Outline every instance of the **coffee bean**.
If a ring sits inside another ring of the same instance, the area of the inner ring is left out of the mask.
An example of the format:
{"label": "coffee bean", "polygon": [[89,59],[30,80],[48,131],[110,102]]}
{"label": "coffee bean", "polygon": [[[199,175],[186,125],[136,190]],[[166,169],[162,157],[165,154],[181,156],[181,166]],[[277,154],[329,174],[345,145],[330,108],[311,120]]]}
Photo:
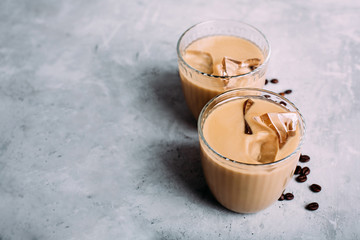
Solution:
{"label": "coffee bean", "polygon": [[276,84],[280,81],[277,79],[271,79],[270,82],[274,84]]}
{"label": "coffee bean", "polygon": [[292,90],[289,89],[283,92],[286,94],[288,94],[292,93]]}
{"label": "coffee bean", "polygon": [[269,81],[267,80],[269,79],[265,79],[265,85],[267,85]]}
{"label": "coffee bean", "polygon": [[270,98],[272,96],[268,95],[264,95],[265,98]]}
{"label": "coffee bean", "polygon": [[294,195],[291,193],[286,193],[284,196],[285,200],[290,200],[294,199]]}
{"label": "coffee bean", "polygon": [[321,190],[322,189],[320,185],[316,184],[312,184],[310,187],[311,191],[316,192],[320,192]]}
{"label": "coffee bean", "polygon": [[313,202],[311,203],[306,206],[306,208],[307,210],[314,211],[318,209],[319,208],[319,204],[317,202]]}
{"label": "coffee bean", "polygon": [[307,181],[307,176],[305,175],[298,175],[300,176],[296,177],[296,181],[301,183]]}
{"label": "coffee bean", "polygon": [[281,92],[280,91],[279,95],[284,96],[285,96],[285,93]]}
{"label": "coffee bean", "polygon": [[301,174],[302,175],[309,175],[310,173],[310,169],[308,167],[304,167],[303,169],[302,167]]}
{"label": "coffee bean", "polygon": [[278,200],[278,201],[282,201],[286,198],[284,198],[284,194],[282,194]]}
{"label": "coffee bean", "polygon": [[301,166],[298,165],[295,170],[294,173],[296,175],[300,174],[301,170],[302,170]]}
{"label": "coffee bean", "polygon": [[280,101],[280,105],[281,104],[285,106],[287,105],[284,101]]}
{"label": "coffee bean", "polygon": [[303,162],[307,162],[310,161],[310,157],[307,155],[302,155],[301,153],[299,160],[299,161],[305,163]]}

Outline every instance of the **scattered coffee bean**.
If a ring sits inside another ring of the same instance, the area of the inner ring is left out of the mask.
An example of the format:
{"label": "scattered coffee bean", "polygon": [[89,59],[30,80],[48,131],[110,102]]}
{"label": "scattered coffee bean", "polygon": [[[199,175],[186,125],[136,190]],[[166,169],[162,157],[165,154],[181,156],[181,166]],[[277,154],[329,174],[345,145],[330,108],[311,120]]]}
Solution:
{"label": "scattered coffee bean", "polygon": [[301,166],[298,165],[295,170],[294,173],[296,175],[300,174],[301,170],[302,170]]}
{"label": "scattered coffee bean", "polygon": [[302,167],[301,174],[302,175],[309,175],[310,173],[310,169],[308,167],[304,167],[303,169]]}
{"label": "scattered coffee bean", "polygon": [[292,92],[293,91],[289,89],[283,92],[286,94],[291,94]]}
{"label": "scattered coffee bean", "polygon": [[265,98],[270,98],[272,96],[268,95],[264,95]]}
{"label": "scattered coffee bean", "polygon": [[296,181],[301,183],[307,181],[307,176],[305,175],[298,175],[300,176],[296,177]]}
{"label": "scattered coffee bean", "polygon": [[279,201],[283,201],[285,198],[283,193],[278,200]]}
{"label": "scattered coffee bean", "polygon": [[321,190],[321,186],[317,184],[312,184],[310,187],[311,191],[316,192],[320,192]]}
{"label": "scattered coffee bean", "polygon": [[314,211],[318,209],[319,208],[319,204],[317,202],[313,202],[311,203],[306,206],[306,208],[307,210]]}
{"label": "scattered coffee bean", "polygon": [[280,105],[281,104],[285,106],[287,105],[284,101],[280,101]]}
{"label": "scattered coffee bean", "polygon": [[280,91],[279,95],[284,96],[285,96],[285,93],[281,92]]}
{"label": "scattered coffee bean", "polygon": [[271,79],[270,82],[274,84],[276,84],[280,81],[277,79]]}
{"label": "scattered coffee bean", "polygon": [[267,85],[269,81],[267,80],[269,79],[265,79],[265,85]]}
{"label": "scattered coffee bean", "polygon": [[285,200],[290,200],[294,199],[294,195],[291,193],[286,193],[284,196]]}
{"label": "scattered coffee bean", "polygon": [[305,163],[303,162],[308,162],[310,159],[311,158],[307,155],[302,155],[301,153],[299,160],[299,161]]}

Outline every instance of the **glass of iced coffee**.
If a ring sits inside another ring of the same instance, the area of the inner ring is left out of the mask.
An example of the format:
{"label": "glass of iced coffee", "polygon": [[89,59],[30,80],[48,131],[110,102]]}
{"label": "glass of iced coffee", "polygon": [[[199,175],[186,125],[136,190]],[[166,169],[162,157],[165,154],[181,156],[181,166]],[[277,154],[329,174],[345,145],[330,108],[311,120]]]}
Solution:
{"label": "glass of iced coffee", "polygon": [[263,88],[265,80],[265,75],[270,55],[270,47],[268,42],[264,35],[257,29],[247,24],[241,22],[225,20],[218,20],[204,22],[193,26],[183,33],[178,42],[177,48],[179,71],[183,90],[187,104],[196,119],[202,108],[210,99],[219,94],[230,89],[248,87]]}
{"label": "glass of iced coffee", "polygon": [[201,160],[206,181],[215,198],[224,206],[233,211],[241,213],[250,213],[257,212],[268,207],[279,198],[293,175],[299,158],[305,130],[305,124],[302,116],[293,103],[278,94],[265,90],[253,88],[243,88],[228,91],[217,96],[207,103],[201,112],[198,121],[198,130],[201,152]]}

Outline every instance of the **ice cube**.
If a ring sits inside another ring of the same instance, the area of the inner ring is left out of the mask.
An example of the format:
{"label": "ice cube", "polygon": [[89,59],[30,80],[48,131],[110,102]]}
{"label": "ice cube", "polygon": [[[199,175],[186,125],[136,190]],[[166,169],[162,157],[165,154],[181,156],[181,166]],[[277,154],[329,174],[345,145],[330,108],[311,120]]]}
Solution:
{"label": "ice cube", "polygon": [[251,58],[253,59],[249,59],[245,60],[243,64],[242,65],[243,67],[247,67],[251,69],[252,70],[256,69],[260,64],[261,62],[261,60],[257,58]]}
{"label": "ice cube", "polygon": [[245,100],[244,104],[243,105],[243,114],[245,117],[245,115],[249,110],[254,103],[254,102],[253,100],[249,98],[250,99]]}
{"label": "ice cube", "polygon": [[279,148],[278,138],[275,133],[271,132],[264,131],[260,131],[250,136],[245,139],[246,148],[250,157],[260,163],[266,163],[273,162],[276,160],[276,156],[278,152]]}
{"label": "ice cube", "polygon": [[250,72],[255,69],[260,65],[261,61],[260,59],[256,58],[248,59],[244,61],[243,61],[232,59],[228,57],[224,57],[221,64],[218,64],[214,66],[214,75],[223,76],[233,76],[242,75]]}
{"label": "ice cube", "polygon": [[289,112],[285,113],[266,113],[260,116],[254,117],[256,121],[265,125],[274,131],[275,131],[278,137],[279,147],[282,148],[285,144],[287,141],[289,136],[294,136],[296,132],[296,130],[298,119],[297,113],[293,112]]}
{"label": "ice cube", "polygon": [[213,75],[220,76],[227,76],[222,63],[220,64],[218,64],[214,65],[213,74]]}
{"label": "ice cube", "polygon": [[184,56],[185,61],[192,67],[204,73],[211,74],[212,74],[213,70],[213,60],[211,54],[210,54],[206,52],[194,50],[187,50]]}
{"label": "ice cube", "polygon": [[250,99],[248,99],[244,102],[243,107],[243,113],[245,128],[245,134],[251,135],[253,133],[250,126],[247,121],[245,117],[246,114],[254,103],[254,101]]}
{"label": "ice cube", "polygon": [[224,76],[233,76],[245,74],[251,71],[252,70],[248,67],[244,65],[242,61],[240,61],[226,57],[224,57],[222,61],[223,71]]}

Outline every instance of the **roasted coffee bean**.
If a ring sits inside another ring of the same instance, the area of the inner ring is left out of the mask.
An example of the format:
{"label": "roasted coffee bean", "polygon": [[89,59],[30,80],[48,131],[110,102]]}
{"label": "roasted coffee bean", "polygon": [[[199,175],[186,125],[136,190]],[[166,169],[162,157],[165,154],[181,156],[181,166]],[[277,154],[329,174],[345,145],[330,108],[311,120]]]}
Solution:
{"label": "roasted coffee bean", "polygon": [[307,210],[314,211],[318,209],[319,208],[319,204],[317,202],[313,202],[311,203],[306,206],[306,208]]}
{"label": "roasted coffee bean", "polygon": [[269,79],[265,79],[265,85],[267,85],[269,81],[267,80]]}
{"label": "roasted coffee bean", "polygon": [[302,175],[309,175],[310,173],[310,169],[308,167],[304,167],[303,169],[302,167],[301,174]]}
{"label": "roasted coffee bean", "polygon": [[312,184],[310,187],[311,191],[316,192],[320,192],[321,190],[321,186],[317,184]]}
{"label": "roasted coffee bean", "polygon": [[268,95],[264,95],[265,98],[270,98],[272,96]]}
{"label": "roasted coffee bean", "polygon": [[306,181],[307,180],[307,176],[305,175],[298,175],[300,176],[296,177],[296,181],[301,183]]}
{"label": "roasted coffee bean", "polygon": [[274,84],[276,84],[280,81],[277,79],[271,79],[270,82]]}
{"label": "roasted coffee bean", "polygon": [[289,89],[283,92],[286,94],[288,94],[292,93],[292,90]]}
{"label": "roasted coffee bean", "polygon": [[283,193],[278,200],[279,201],[283,201],[285,198]]}
{"label": "roasted coffee bean", "polygon": [[310,159],[311,158],[307,155],[302,155],[301,153],[299,160],[299,161],[305,163],[303,162],[308,162]]}
{"label": "roasted coffee bean", "polygon": [[285,96],[285,93],[284,92],[280,92],[279,95],[284,96]]}
{"label": "roasted coffee bean", "polygon": [[285,106],[287,105],[284,101],[280,101],[280,105],[281,104]]}
{"label": "roasted coffee bean", "polygon": [[291,193],[286,193],[284,196],[285,200],[290,200],[294,199],[294,195]]}
{"label": "roasted coffee bean", "polygon": [[300,174],[301,170],[302,170],[301,166],[298,165],[295,170],[294,173],[296,175]]}

